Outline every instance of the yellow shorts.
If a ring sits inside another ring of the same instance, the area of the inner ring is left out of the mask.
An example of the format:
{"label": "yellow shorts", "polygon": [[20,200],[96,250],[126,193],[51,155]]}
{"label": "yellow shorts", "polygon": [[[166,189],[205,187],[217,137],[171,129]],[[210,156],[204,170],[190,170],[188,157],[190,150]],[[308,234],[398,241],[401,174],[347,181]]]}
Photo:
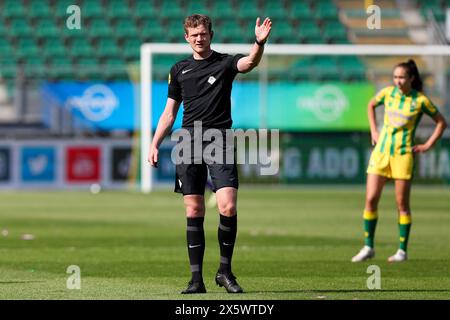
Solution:
{"label": "yellow shorts", "polygon": [[414,166],[414,155],[411,153],[407,153],[403,155],[399,155],[391,156],[389,154],[381,153],[377,151],[373,151],[370,158],[367,173],[374,174],[386,177],[392,179],[408,180],[412,179]]}

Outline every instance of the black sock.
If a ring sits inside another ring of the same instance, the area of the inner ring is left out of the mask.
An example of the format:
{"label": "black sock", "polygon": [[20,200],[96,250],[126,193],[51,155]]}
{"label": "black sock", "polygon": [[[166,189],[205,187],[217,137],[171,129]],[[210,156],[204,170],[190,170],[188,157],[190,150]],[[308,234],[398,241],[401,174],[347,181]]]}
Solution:
{"label": "black sock", "polygon": [[218,237],[220,248],[220,263],[219,272],[227,274],[231,273],[231,263],[236,236],[237,230],[237,215],[230,217],[225,216],[220,214],[220,223],[218,229]]}
{"label": "black sock", "polygon": [[192,274],[192,280],[195,282],[203,281],[202,274],[202,269],[203,259],[205,248],[205,238],[203,226],[204,218],[200,217],[201,218],[187,218],[187,237],[188,253],[190,262],[190,266]]}

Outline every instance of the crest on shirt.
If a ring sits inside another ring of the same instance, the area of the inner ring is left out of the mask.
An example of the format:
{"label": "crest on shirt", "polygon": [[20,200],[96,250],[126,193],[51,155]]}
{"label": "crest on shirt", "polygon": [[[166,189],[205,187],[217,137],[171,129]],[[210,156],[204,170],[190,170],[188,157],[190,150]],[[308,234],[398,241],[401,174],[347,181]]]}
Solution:
{"label": "crest on shirt", "polygon": [[212,76],[210,76],[208,80],[208,84],[209,83],[212,85],[216,80],[216,78]]}

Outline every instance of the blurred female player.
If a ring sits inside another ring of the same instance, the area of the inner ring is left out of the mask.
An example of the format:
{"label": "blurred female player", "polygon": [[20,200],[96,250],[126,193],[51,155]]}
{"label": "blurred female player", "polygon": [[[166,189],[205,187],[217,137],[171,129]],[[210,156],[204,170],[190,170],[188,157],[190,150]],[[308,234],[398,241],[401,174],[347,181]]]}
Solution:
{"label": "blurred female player", "polygon": [[[388,258],[388,262],[401,262],[407,260],[407,247],[411,224],[410,194],[414,163],[414,153],[420,153],[428,151],[442,135],[447,125],[444,118],[430,100],[423,92],[423,84],[416,64],[413,60],[396,65],[393,71],[393,81],[395,85],[383,89],[368,103],[368,115],[370,126],[372,143],[375,147],[371,155],[367,171],[366,200],[364,214],[365,246],[352,258],[352,262],[360,262],[375,257],[374,242],[374,237],[378,216],[377,209],[383,187],[388,179],[393,179],[395,183],[395,192],[398,211],[399,225],[399,248],[395,254]],[[424,113],[432,118],[436,125],[433,133],[424,144],[414,144],[414,138],[416,129]],[[384,124],[380,133],[378,132],[375,113],[375,108],[381,104],[385,106]]]}

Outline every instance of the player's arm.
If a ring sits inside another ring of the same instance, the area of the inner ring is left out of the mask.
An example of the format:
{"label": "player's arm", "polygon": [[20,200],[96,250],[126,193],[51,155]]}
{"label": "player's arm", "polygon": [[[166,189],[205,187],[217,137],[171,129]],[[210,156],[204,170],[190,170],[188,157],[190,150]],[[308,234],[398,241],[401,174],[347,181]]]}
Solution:
{"label": "player's arm", "polygon": [[441,113],[437,112],[436,113],[436,114],[432,116],[432,118],[436,124],[435,131],[434,129],[433,133],[425,143],[423,144],[416,145],[412,147],[412,151],[415,152],[419,153],[428,151],[429,149],[433,147],[435,143],[439,140],[447,126],[445,119]]}
{"label": "player's arm", "polygon": [[177,115],[179,108],[180,104],[181,103],[171,98],[168,98],[165,108],[159,120],[157,127],[150,149],[148,159],[149,162],[152,166],[157,167],[158,157],[158,149],[164,138],[170,131],[173,125]]}
{"label": "player's arm", "polygon": [[376,96],[369,101],[367,109],[368,114],[368,118],[370,126],[371,138],[372,145],[375,145],[378,141],[379,135],[375,111],[376,107],[384,103],[386,95],[390,89],[388,88],[384,88],[377,93]]}
{"label": "player's arm", "polygon": [[245,73],[250,71],[258,65],[262,57],[264,50],[264,45],[268,38],[271,30],[272,23],[270,19],[266,18],[260,26],[260,20],[259,16],[256,20],[255,31],[255,42],[248,56],[243,57],[238,61],[237,66],[239,72]]}
{"label": "player's arm", "polygon": [[379,102],[377,102],[376,98],[372,98],[368,104],[368,108],[367,110],[368,114],[368,118],[370,126],[371,138],[372,145],[374,145],[378,142],[379,134],[377,124],[375,109],[379,104]]}

